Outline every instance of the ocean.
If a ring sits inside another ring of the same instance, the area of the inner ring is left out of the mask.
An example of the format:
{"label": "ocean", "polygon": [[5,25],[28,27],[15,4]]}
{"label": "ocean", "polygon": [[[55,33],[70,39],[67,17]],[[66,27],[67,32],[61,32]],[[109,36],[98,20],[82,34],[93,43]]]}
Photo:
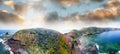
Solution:
{"label": "ocean", "polygon": [[13,54],[11,50],[10,52],[11,49],[8,45],[4,43],[6,41],[4,40],[2,39],[6,37],[2,36],[3,33],[4,35],[7,31],[9,34],[13,34],[17,31],[13,30],[0,30],[0,54]]}

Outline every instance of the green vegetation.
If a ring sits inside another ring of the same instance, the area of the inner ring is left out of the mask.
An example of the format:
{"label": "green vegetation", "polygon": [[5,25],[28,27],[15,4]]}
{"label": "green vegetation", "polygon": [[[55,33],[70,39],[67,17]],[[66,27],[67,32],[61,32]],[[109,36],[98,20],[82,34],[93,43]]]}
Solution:
{"label": "green vegetation", "polygon": [[66,42],[61,38],[59,40],[58,51],[57,49],[57,54],[70,54],[70,48]]}
{"label": "green vegetation", "polygon": [[20,40],[21,41],[24,46],[25,44],[25,46],[31,54],[70,54],[70,48],[66,42],[61,38],[60,33],[52,30],[44,29],[27,29],[25,30],[21,30],[16,33],[15,34],[13,38],[17,40]]}
{"label": "green vegetation", "polygon": [[36,44],[27,46],[26,47],[31,54],[45,54],[41,48],[40,50],[40,47]]}

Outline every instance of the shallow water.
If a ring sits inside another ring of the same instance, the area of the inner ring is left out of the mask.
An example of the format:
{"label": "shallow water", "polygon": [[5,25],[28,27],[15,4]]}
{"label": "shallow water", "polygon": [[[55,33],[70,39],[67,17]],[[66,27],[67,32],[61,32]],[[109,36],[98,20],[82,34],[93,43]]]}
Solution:
{"label": "shallow water", "polygon": [[84,48],[80,48],[84,50],[85,50],[86,46],[89,46],[87,47],[92,46],[96,44],[97,44],[99,48],[98,48],[100,53],[107,53],[105,52],[110,53],[113,51],[113,54],[119,51],[120,49],[120,30],[118,30],[114,31],[104,32],[100,34],[96,34],[87,36],[83,36],[79,38],[80,43],[81,42],[80,46]]}

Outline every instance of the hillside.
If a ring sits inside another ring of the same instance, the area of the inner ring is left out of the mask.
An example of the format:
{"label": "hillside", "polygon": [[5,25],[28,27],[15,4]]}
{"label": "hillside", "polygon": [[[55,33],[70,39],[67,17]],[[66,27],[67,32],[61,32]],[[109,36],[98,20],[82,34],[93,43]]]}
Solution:
{"label": "hillside", "polygon": [[84,28],[80,30],[73,30],[65,34],[66,35],[72,37],[74,39],[75,39],[81,36],[87,36],[96,34],[100,34],[100,33],[109,31],[120,30],[120,28],[105,28],[93,27],[87,27],[89,28]]}
{"label": "hillside", "polygon": [[25,46],[30,53],[33,54],[37,54],[35,53],[40,54],[46,54],[44,53],[51,54],[64,54],[62,53],[67,54],[69,54],[69,48],[68,44],[64,41],[63,40],[61,37],[62,37],[62,34],[56,31],[48,29],[38,28],[36,29],[29,29],[21,30],[15,33],[13,37],[13,39],[18,40],[20,40],[22,45],[26,45]]}

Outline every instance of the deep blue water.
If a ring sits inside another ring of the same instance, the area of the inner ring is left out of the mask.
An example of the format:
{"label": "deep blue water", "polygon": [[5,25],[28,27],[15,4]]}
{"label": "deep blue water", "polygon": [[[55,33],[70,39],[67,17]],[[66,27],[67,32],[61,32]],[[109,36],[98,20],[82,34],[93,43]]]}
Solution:
{"label": "deep blue water", "polygon": [[[81,43],[79,44],[83,47],[86,47],[87,45],[87,48],[91,48],[93,46],[97,46],[98,52],[101,53],[114,54],[118,53],[120,50],[120,30],[116,30],[114,31],[106,31],[102,33],[98,34],[88,35],[90,36],[83,36],[79,38],[81,39],[79,39]],[[83,49],[84,51],[84,48]],[[120,53],[119,52],[119,54],[120,54]]]}
{"label": "deep blue water", "polygon": [[[0,30],[0,34],[5,34],[7,32],[10,34],[14,34],[17,30]],[[0,38],[5,38],[5,37],[0,35]]]}
{"label": "deep blue water", "polygon": [[94,35],[90,35],[92,36],[87,37],[90,42],[95,42],[102,43],[100,42],[108,44],[106,43],[120,43],[120,30],[115,30],[117,31],[112,31],[104,32],[100,34]]}
{"label": "deep blue water", "polygon": [[7,32],[11,34],[13,34],[18,30],[0,30],[0,34],[6,33]]}
{"label": "deep blue water", "polygon": [[[94,35],[87,37],[89,39],[87,39],[90,45],[93,44],[91,45],[98,44],[99,46],[99,51],[102,52],[110,52],[111,54],[111,51],[115,52],[120,51],[120,30],[115,30],[117,31],[112,31],[104,32],[100,34]],[[114,54],[114,53],[113,52],[113,54]]]}
{"label": "deep blue water", "polygon": [[[3,44],[1,40],[0,43],[0,54],[10,54],[10,52],[11,51],[7,50],[6,45]],[[15,30],[0,30],[0,34],[5,34],[7,31],[9,34],[13,34],[17,31]],[[5,37],[0,35],[0,39],[2,38],[6,38]]]}
{"label": "deep blue water", "polygon": [[6,38],[4,36],[0,36],[0,38]]}
{"label": "deep blue water", "polygon": [[110,42],[114,43],[115,42],[120,43],[120,31],[118,30],[116,31],[114,31],[104,32],[99,35],[98,35],[97,39],[102,40],[104,40],[104,42]]}

